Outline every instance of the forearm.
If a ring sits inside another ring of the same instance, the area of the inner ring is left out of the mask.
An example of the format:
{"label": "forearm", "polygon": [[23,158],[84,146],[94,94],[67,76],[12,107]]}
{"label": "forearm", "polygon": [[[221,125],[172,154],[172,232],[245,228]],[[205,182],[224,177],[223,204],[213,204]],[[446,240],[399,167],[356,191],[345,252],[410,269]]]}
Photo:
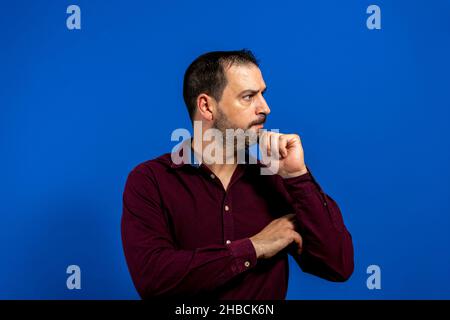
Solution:
{"label": "forearm", "polygon": [[344,281],[349,278],[353,271],[353,246],[351,236],[344,224],[341,212],[336,202],[326,194],[322,190],[310,173],[308,173],[299,177],[284,179],[284,183],[292,199],[292,203],[299,223],[299,231],[303,238],[303,253],[299,256],[294,254],[294,257],[304,271],[332,281]]}
{"label": "forearm", "polygon": [[190,296],[209,292],[225,284],[239,274],[254,267],[256,263],[256,255],[254,247],[248,238],[235,241],[228,245],[213,245],[193,250],[182,250],[176,249],[171,245],[156,238],[148,238],[148,232],[140,235],[148,239],[137,239],[136,236],[139,232],[139,228],[135,228],[134,223],[125,216],[122,223],[122,230],[124,241],[124,250],[129,269],[134,283],[139,293],[142,298]]}

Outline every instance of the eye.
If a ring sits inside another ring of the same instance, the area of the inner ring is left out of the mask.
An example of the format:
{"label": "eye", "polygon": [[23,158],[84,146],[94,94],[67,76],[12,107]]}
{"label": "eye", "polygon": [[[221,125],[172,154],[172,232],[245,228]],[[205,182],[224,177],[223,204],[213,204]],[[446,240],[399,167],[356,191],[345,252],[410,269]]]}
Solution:
{"label": "eye", "polygon": [[251,101],[251,100],[253,97],[253,95],[246,95],[242,98],[247,101]]}

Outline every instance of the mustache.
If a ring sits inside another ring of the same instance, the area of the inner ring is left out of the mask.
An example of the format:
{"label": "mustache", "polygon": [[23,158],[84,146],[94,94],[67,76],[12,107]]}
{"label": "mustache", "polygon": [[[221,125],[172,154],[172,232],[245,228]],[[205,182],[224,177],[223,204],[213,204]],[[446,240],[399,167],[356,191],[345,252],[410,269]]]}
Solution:
{"label": "mustache", "polygon": [[254,125],[264,124],[265,123],[267,119],[266,115],[262,114],[264,115],[260,115],[258,119],[250,123],[248,127],[249,128]]}

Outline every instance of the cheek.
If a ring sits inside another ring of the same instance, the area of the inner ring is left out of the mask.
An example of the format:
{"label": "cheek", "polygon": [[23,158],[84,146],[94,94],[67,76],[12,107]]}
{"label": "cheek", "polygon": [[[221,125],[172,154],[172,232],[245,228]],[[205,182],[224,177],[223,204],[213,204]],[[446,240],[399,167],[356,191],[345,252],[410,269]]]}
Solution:
{"label": "cheek", "polygon": [[255,116],[253,112],[251,112],[248,108],[246,109],[240,109],[233,113],[233,118],[232,120],[238,127],[243,128],[247,128],[250,122],[251,123],[255,118]]}
{"label": "cheek", "polygon": [[250,104],[243,104],[238,101],[234,101],[228,105],[229,107],[226,114],[229,122],[233,125],[232,126],[246,129],[251,122],[255,120],[255,111],[254,107]]}
{"label": "cheek", "polygon": [[241,121],[247,125],[251,122],[255,120],[255,109],[251,106],[250,106],[242,110],[240,115]]}

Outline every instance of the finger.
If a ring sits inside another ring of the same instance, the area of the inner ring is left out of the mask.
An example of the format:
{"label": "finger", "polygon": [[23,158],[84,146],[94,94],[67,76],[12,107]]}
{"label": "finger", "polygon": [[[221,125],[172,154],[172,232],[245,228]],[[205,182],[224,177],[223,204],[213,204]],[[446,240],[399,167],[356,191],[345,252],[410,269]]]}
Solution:
{"label": "finger", "polygon": [[278,133],[274,132],[271,135],[271,154],[273,159],[280,159],[280,136],[282,136]]}
{"label": "finger", "polygon": [[266,146],[267,154],[270,158],[271,154],[271,138],[272,134],[268,132],[267,131],[267,135]]}
{"label": "finger", "polygon": [[287,215],[283,217],[285,217],[288,224],[291,229],[295,229],[296,226],[298,226],[297,217],[296,219],[296,214],[289,214]]}
{"label": "finger", "polygon": [[288,154],[287,149],[287,145],[288,141],[286,135],[281,135],[279,139],[279,148],[282,158],[285,158],[287,155]]}
{"label": "finger", "polygon": [[293,232],[293,238],[295,243],[297,244],[298,248],[297,252],[298,252],[300,255],[303,249],[303,242],[302,238],[300,234],[294,231]]}
{"label": "finger", "polygon": [[263,163],[266,163],[268,159],[267,150],[267,149],[268,131],[263,131],[259,136],[259,146],[261,157],[263,161]]}
{"label": "finger", "polygon": [[298,143],[301,145],[301,139],[299,135],[295,134],[289,134],[287,135],[288,141],[287,146],[288,148]]}
{"label": "finger", "polygon": [[285,220],[284,223],[285,221],[284,227],[290,230],[294,230],[295,228],[295,222],[291,220]]}
{"label": "finger", "polygon": [[294,227],[298,227],[299,225],[297,217],[296,216],[290,221],[293,223]]}
{"label": "finger", "polygon": [[298,229],[300,225],[298,220],[297,217],[293,217],[295,218],[291,221],[293,225],[294,229]]}
{"label": "finger", "polygon": [[282,217],[283,218],[285,218],[289,220],[293,220],[296,216],[296,214],[294,213],[290,214],[287,214]]}

